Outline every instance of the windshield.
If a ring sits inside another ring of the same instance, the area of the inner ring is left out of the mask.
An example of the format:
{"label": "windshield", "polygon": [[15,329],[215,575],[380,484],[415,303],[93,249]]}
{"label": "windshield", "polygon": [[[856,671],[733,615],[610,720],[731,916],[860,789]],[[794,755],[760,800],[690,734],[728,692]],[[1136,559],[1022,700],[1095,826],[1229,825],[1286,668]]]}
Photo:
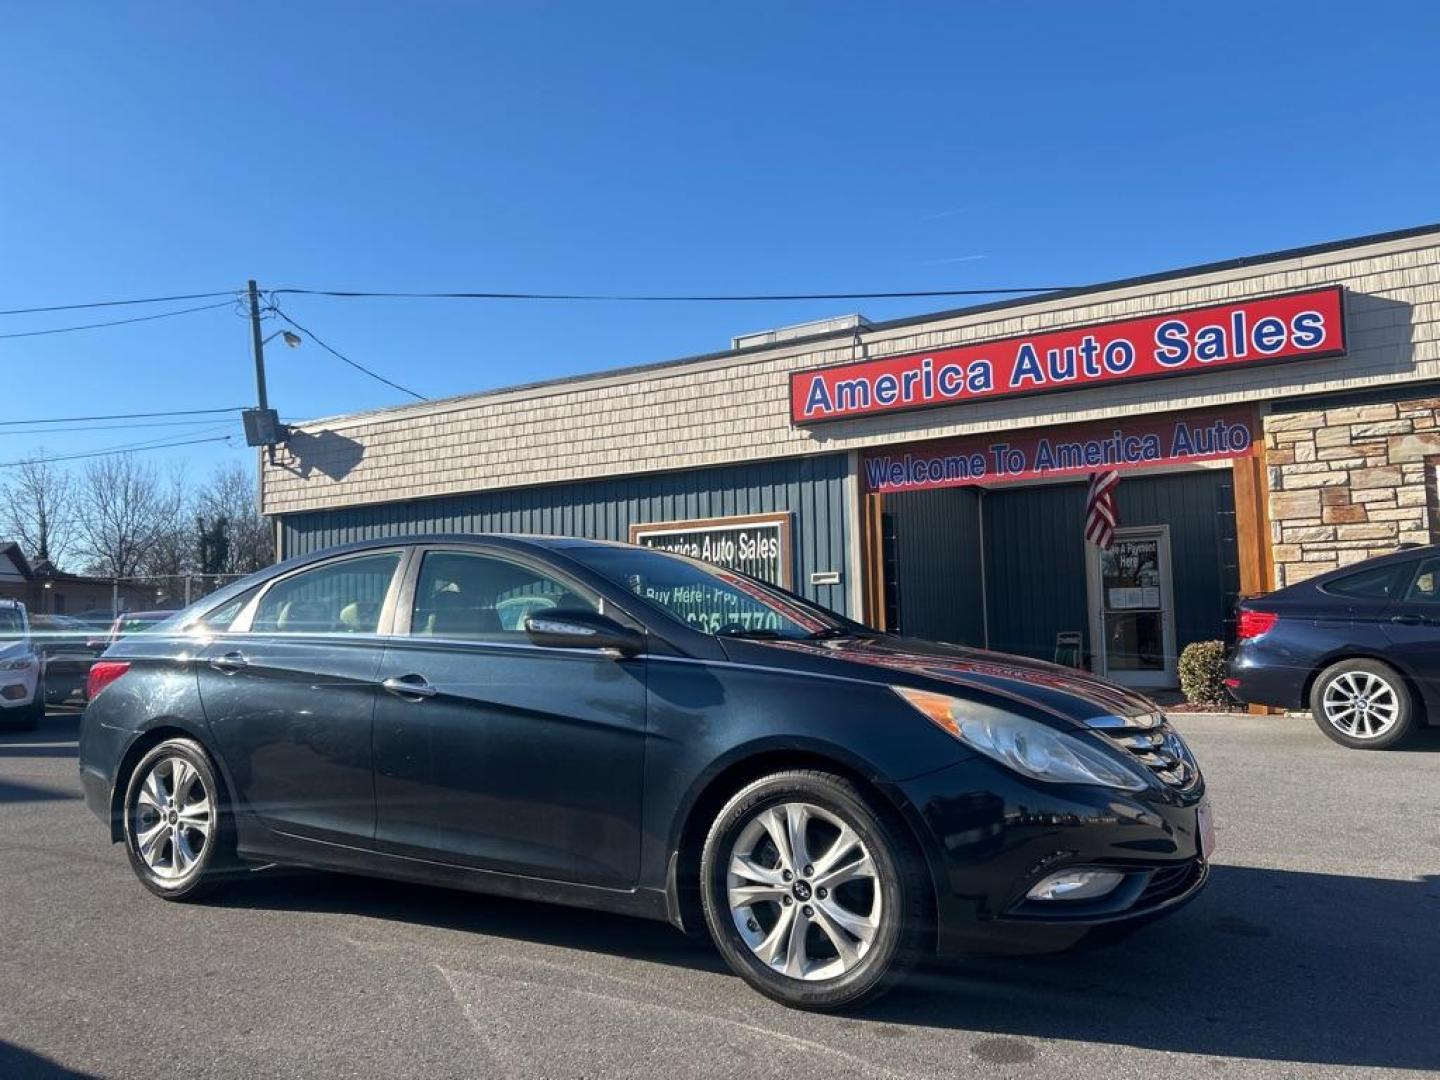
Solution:
{"label": "windshield", "polygon": [[26,630],[24,621],[19,610],[15,608],[0,608],[0,642],[11,642],[24,639]]}
{"label": "windshield", "polygon": [[680,622],[696,630],[713,635],[797,639],[822,637],[851,632],[855,627],[841,617],[800,598],[736,572],[679,556],[638,548],[589,546],[570,549],[568,555]]}

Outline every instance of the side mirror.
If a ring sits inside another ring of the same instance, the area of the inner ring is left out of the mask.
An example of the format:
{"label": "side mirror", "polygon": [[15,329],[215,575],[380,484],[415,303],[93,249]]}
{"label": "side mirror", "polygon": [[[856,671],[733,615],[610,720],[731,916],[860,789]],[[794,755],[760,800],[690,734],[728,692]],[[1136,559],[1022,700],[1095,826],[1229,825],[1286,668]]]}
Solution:
{"label": "side mirror", "polygon": [[624,656],[633,656],[645,651],[645,639],[642,633],[625,626],[613,619],[589,610],[557,608],[528,615],[523,622],[524,629],[531,642],[539,646],[557,648],[612,650]]}

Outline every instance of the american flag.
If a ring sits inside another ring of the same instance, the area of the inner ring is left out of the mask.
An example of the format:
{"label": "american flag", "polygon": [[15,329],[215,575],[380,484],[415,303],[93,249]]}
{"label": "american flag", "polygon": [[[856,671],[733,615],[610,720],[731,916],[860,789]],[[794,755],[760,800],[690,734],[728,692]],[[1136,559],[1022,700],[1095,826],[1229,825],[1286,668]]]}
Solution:
{"label": "american flag", "polygon": [[1113,495],[1120,478],[1117,470],[1090,473],[1084,538],[1102,550],[1108,550],[1112,545],[1117,524],[1117,518]]}

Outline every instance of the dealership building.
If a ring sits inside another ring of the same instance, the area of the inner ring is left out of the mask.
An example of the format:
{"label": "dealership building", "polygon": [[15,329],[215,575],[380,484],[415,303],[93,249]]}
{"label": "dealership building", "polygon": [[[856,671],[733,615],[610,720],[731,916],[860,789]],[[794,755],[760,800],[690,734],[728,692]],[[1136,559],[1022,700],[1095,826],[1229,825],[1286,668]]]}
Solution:
{"label": "dealership building", "polygon": [[[1440,225],[1257,256],[1034,297],[873,324],[858,316],[739,338],[725,352],[298,424],[261,473],[262,503],[287,557],[358,539],[436,532],[528,532],[628,540],[695,553],[765,577],[861,621],[900,632],[1086,665],[1137,687],[1174,686],[1177,653],[1189,642],[1231,635],[1235,600],[1410,543],[1433,543],[1440,532]],[[1115,533],[1108,549],[1085,540],[1090,478],[1114,472]]]}

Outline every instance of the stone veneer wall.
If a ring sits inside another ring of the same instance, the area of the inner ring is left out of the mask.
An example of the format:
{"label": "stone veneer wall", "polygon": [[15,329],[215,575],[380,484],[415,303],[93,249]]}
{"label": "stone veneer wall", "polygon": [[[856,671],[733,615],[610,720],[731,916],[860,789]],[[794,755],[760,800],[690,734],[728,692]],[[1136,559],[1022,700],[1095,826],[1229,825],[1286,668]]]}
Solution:
{"label": "stone veneer wall", "polygon": [[1394,551],[1400,543],[1440,543],[1440,509],[1437,505],[1436,467],[1440,462],[1440,396],[1390,403],[1368,404],[1270,416],[1264,420],[1272,543],[1277,588],[1348,563]]}

